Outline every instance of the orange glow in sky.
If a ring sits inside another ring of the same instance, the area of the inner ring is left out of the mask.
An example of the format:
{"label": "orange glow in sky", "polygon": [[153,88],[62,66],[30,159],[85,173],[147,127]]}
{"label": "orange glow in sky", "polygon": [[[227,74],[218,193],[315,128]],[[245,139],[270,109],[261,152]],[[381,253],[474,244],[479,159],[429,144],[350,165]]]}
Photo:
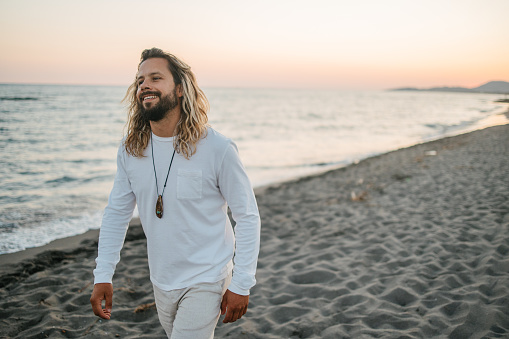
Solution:
{"label": "orange glow in sky", "polygon": [[163,0],[134,1],[130,0],[88,1],[84,2],[60,0],[0,1],[0,41],[2,48],[0,55],[0,83],[126,84],[132,82],[142,49],[156,46],[179,56],[192,66],[202,86],[252,87],[335,87],[347,89],[381,89],[406,86],[422,87],[441,86],[455,86],[474,87],[491,80],[509,80],[509,19],[509,0],[414,0],[359,0],[319,0],[311,1],[293,0],[244,2],[232,0],[179,2]]}

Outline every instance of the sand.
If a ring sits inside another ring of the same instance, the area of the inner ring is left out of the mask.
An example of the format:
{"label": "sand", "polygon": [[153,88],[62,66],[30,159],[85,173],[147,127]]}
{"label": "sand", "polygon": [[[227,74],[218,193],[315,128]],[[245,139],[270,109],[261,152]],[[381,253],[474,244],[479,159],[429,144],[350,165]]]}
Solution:
{"label": "sand", "polygon": [[[509,338],[509,124],[415,146],[368,159],[356,164],[319,175],[259,189],[256,193],[262,218],[262,242],[257,275],[258,284],[252,289],[248,314],[234,324],[218,324],[215,338]],[[104,322],[93,315],[89,303],[96,250],[97,231],[38,249],[34,252],[0,256],[0,338],[116,338],[164,338],[153,303],[152,286],[148,279],[145,239],[138,222],[133,221],[114,280],[115,293],[112,320]]]}

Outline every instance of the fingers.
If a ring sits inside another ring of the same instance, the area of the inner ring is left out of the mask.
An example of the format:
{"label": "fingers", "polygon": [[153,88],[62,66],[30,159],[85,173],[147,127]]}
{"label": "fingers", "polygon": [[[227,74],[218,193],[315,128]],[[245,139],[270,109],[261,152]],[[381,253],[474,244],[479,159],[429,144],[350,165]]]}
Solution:
{"label": "fingers", "polygon": [[106,314],[102,311],[101,302],[100,300],[96,301],[91,299],[91,303],[94,314],[102,318],[107,318]]}
{"label": "fingers", "polygon": [[106,296],[105,303],[105,311],[111,314],[112,306],[112,300],[113,294],[107,293],[106,292],[105,298]]}
{"label": "fingers", "polygon": [[247,310],[247,308],[243,308],[242,310],[236,311],[235,311],[230,308],[229,308],[223,321],[223,323],[231,323],[242,318],[242,316],[246,314]]}
{"label": "fingers", "polygon": [[[94,314],[104,319],[110,319],[111,317],[112,304],[113,290],[112,284],[96,284],[92,293],[90,300]],[[105,309],[102,308],[102,301],[105,300]]]}
{"label": "fingers", "polygon": [[228,323],[235,322],[238,318],[237,319],[237,315],[234,314],[233,311],[228,310],[224,319],[223,318],[223,323]]}

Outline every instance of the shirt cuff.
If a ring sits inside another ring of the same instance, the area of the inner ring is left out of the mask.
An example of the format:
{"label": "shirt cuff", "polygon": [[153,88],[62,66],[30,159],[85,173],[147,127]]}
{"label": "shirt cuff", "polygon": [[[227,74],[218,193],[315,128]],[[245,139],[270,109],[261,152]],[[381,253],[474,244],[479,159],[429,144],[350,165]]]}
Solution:
{"label": "shirt cuff", "polygon": [[97,272],[95,269],[94,272],[94,284],[103,283],[112,283],[112,279],[113,275],[111,274],[106,273],[102,272]]}
{"label": "shirt cuff", "polygon": [[234,293],[240,295],[246,296],[250,294],[250,290],[248,289],[243,289],[239,287],[232,281],[227,289]]}

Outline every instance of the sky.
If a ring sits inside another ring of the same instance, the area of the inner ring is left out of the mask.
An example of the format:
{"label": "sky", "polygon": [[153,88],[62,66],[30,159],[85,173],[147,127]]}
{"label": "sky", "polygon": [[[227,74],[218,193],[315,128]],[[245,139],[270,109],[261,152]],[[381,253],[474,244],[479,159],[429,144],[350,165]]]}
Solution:
{"label": "sky", "polygon": [[0,0],[0,83],[26,83],[128,85],[134,78],[141,53],[144,48],[158,47],[181,58],[191,66],[202,87],[240,87],[313,88],[318,87],[373,90],[409,86],[415,87],[452,86],[475,87],[492,80],[509,81],[509,0],[317,0],[269,0],[247,1],[237,0],[195,1],[149,0],[143,1],[121,0]]}

